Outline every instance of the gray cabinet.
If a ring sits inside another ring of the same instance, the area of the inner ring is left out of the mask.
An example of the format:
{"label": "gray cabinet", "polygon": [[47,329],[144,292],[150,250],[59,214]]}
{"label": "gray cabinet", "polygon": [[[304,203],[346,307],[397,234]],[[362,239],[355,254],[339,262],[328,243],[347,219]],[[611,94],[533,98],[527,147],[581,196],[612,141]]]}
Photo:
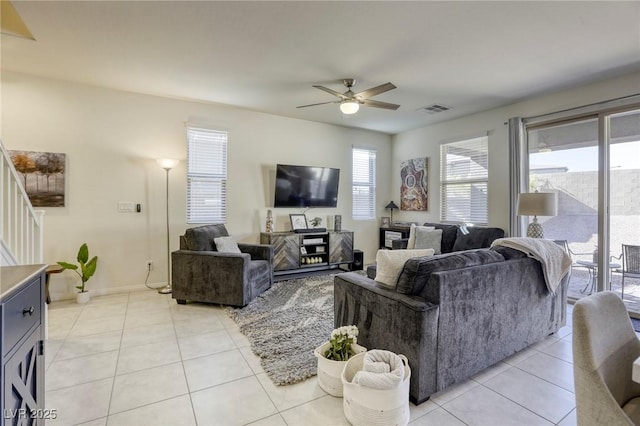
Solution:
{"label": "gray cabinet", "polygon": [[274,275],[278,276],[294,274],[302,274],[306,272],[338,268],[341,265],[353,262],[353,231],[331,231],[327,232],[297,233],[290,232],[260,233],[260,244],[271,244],[274,248]]}
{"label": "gray cabinet", "polygon": [[330,232],[329,245],[329,264],[336,265],[354,262],[353,261],[353,232],[347,231],[336,231],[334,232]]}
{"label": "gray cabinet", "polygon": [[2,278],[0,298],[0,366],[1,370],[0,389],[1,416],[0,425],[44,425],[46,418],[54,418],[45,411],[44,400],[44,298],[44,273],[45,265],[24,265],[26,266],[0,267],[0,274]]}
{"label": "gray cabinet", "polygon": [[284,271],[300,268],[300,249],[299,234],[291,233],[261,233],[260,243],[273,245],[274,249],[274,272]]}

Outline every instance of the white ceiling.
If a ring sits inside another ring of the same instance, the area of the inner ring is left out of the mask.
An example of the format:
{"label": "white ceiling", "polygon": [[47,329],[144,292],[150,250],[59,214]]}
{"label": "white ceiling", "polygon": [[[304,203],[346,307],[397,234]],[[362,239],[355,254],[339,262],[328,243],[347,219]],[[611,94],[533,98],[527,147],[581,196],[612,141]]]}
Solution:
{"label": "white ceiling", "polygon": [[[539,94],[609,78],[640,70],[640,2],[306,2],[78,1],[12,1],[37,41],[2,35],[2,69],[142,93],[185,99],[226,104],[279,115],[374,130],[392,134],[519,101]],[[335,103],[297,110],[295,106],[335,100],[330,94],[310,87],[316,83],[343,92],[342,78],[357,78],[356,92],[390,81],[398,87],[373,99],[402,105],[397,111],[364,107],[354,116],[343,116]],[[436,103],[450,106],[453,110],[433,115],[417,109]]]}

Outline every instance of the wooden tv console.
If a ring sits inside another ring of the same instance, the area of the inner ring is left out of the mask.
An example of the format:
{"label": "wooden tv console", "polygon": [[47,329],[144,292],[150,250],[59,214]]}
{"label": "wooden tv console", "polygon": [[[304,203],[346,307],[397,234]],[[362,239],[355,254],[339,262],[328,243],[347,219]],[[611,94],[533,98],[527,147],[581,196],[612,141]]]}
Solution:
{"label": "wooden tv console", "polygon": [[304,233],[284,232],[265,233],[260,233],[260,243],[274,245],[274,276],[281,277],[286,275],[305,274],[312,272],[339,268],[342,265],[351,264],[353,260],[353,231],[341,231],[311,232]]}

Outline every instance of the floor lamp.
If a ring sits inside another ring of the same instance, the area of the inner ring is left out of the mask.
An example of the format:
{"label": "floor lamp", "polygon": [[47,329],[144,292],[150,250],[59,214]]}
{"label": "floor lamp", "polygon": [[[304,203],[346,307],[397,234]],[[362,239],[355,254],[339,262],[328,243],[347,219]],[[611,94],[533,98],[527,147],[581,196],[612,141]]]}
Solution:
{"label": "floor lamp", "polygon": [[169,171],[178,165],[179,160],[171,159],[157,159],[157,164],[166,171],[166,229],[167,247],[166,245],[167,253],[167,285],[158,289],[159,294],[168,294],[172,292],[170,277],[171,273],[170,256],[170,244],[169,221]]}

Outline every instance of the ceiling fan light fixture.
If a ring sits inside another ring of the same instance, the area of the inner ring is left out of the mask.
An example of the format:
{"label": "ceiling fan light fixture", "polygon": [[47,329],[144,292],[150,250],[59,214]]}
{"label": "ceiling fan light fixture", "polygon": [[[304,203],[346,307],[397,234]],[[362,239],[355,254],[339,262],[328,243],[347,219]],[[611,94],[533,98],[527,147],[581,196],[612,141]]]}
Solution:
{"label": "ceiling fan light fixture", "polygon": [[354,100],[346,100],[340,103],[340,109],[343,114],[354,114],[358,111],[360,106],[358,102]]}

